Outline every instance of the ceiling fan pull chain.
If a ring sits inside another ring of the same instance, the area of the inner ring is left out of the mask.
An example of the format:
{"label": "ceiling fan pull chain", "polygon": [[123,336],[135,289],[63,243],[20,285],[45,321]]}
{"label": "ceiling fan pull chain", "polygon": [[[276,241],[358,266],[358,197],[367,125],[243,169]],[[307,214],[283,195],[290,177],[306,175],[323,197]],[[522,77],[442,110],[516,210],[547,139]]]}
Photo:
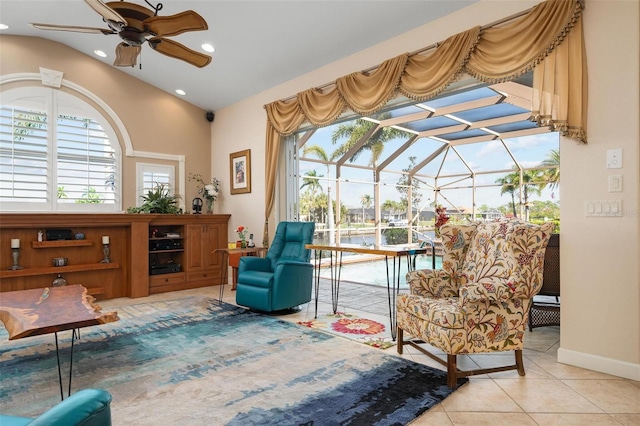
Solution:
{"label": "ceiling fan pull chain", "polygon": [[156,12],[154,12],[154,16],[157,16],[158,11],[162,10],[163,6],[163,4],[159,2],[157,6],[154,6],[147,0],[144,1]]}

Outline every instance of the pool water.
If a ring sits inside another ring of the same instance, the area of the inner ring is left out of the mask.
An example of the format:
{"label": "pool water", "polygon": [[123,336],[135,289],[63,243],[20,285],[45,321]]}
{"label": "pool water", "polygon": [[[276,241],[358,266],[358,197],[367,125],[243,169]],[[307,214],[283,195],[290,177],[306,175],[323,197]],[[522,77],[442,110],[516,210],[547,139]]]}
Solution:
{"label": "pool water", "polygon": [[[384,259],[379,260],[372,260],[357,262],[343,264],[340,277],[341,281],[350,281],[360,283],[386,287],[387,281],[386,263]],[[432,260],[431,256],[423,255],[416,256],[416,269],[432,269]],[[409,287],[406,281],[407,266],[406,259],[403,258],[400,267],[400,288],[405,289]],[[320,276],[324,278],[330,278],[330,270],[327,266],[320,269]],[[436,256],[436,269],[441,268],[442,262],[442,257]],[[392,259],[389,259],[389,272],[392,276],[393,268]]]}

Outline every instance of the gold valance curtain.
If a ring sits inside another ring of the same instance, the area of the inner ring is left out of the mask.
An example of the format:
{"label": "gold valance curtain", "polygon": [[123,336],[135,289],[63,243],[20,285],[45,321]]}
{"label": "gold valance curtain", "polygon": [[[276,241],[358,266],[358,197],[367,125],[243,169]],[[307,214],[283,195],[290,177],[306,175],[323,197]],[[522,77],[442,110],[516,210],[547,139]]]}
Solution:
{"label": "gold valance curtain", "polygon": [[[512,80],[534,69],[534,93],[532,105],[532,119],[542,126],[548,126],[553,130],[586,143],[587,89],[587,76],[581,20],[582,5],[579,0],[547,0],[520,17],[503,24],[483,29],[476,27],[450,37],[429,51],[412,55],[406,54],[387,60],[370,72],[353,73],[340,78],[324,92],[313,88],[300,93],[292,100],[274,102],[265,106],[267,113],[266,154],[266,220],[270,216],[274,203],[277,161],[279,156],[280,138],[291,134],[305,121],[319,127],[331,125],[347,108],[362,115],[368,115],[380,109],[391,99],[400,94],[417,101],[423,101],[438,95],[464,71],[482,81],[493,83]],[[263,243],[268,244],[267,225]]]}

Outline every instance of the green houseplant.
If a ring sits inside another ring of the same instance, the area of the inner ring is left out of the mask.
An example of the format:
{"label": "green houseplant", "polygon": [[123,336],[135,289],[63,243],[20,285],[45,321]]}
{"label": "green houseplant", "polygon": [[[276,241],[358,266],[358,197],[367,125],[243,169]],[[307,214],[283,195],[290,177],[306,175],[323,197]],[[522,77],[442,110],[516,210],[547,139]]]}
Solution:
{"label": "green houseplant", "polygon": [[148,191],[147,194],[142,196],[143,202],[140,206],[127,208],[127,213],[148,213],[171,214],[176,214],[180,212],[176,202],[180,199],[180,195],[171,194],[168,184],[157,184],[153,189]]}

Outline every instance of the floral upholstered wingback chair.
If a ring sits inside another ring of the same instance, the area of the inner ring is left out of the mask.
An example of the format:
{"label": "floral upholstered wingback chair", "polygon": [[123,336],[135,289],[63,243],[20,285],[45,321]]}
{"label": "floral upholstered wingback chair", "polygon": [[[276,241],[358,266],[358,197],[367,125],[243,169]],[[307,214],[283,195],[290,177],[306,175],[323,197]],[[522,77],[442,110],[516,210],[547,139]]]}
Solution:
{"label": "floral upholstered wingback chair", "polygon": [[[536,225],[517,219],[501,219],[491,222],[462,225],[446,224],[441,229],[444,251],[442,270],[416,270],[406,274],[411,293],[399,295],[397,301],[398,353],[402,353],[403,344],[409,344],[447,367],[448,385],[455,389],[458,378],[479,374],[516,369],[521,376],[525,374],[522,356],[523,340],[532,298],[541,289],[546,246],[553,228],[553,224]],[[515,364],[493,368],[461,371],[457,367],[456,355],[515,350]],[[447,362],[426,350],[424,342],[447,353]],[[403,341],[405,332],[409,338]]]}

